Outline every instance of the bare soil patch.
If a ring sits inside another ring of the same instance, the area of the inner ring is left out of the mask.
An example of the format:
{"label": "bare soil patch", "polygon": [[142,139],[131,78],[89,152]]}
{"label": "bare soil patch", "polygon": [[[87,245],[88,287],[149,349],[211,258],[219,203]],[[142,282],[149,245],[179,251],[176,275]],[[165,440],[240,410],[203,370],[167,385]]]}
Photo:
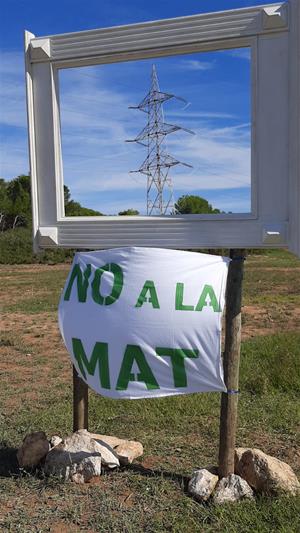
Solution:
{"label": "bare soil patch", "polygon": [[72,368],[69,356],[65,348],[59,331],[56,314],[44,313],[29,315],[21,313],[6,313],[2,315],[1,336],[2,341],[0,345],[1,369],[2,378],[9,386],[3,407],[7,411],[18,408],[24,403],[32,402],[35,406],[46,394],[50,394],[53,386],[57,392],[59,383],[62,394],[64,389],[63,385],[71,384]]}
{"label": "bare soil patch", "polygon": [[292,305],[287,306],[283,305],[272,306],[270,307],[255,305],[245,305],[242,309],[242,338],[245,339],[257,336],[258,335],[268,335],[275,333],[289,331],[300,331],[300,308]]}

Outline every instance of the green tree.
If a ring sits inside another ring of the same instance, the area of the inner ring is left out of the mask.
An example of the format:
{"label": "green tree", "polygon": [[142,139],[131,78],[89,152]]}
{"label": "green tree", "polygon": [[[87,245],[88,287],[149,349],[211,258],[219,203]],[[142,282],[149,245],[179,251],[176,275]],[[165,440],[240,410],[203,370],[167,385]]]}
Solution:
{"label": "green tree", "polygon": [[213,208],[211,204],[209,204],[207,200],[199,196],[195,195],[184,195],[179,198],[175,204],[175,214],[213,214],[220,213],[220,209]]}
{"label": "green tree", "polygon": [[[0,229],[1,231],[13,228],[17,226],[30,227],[32,222],[31,205],[31,181],[29,175],[21,175],[8,182],[0,178]],[[66,216],[88,216],[103,215],[98,211],[83,207],[77,202],[71,199],[71,195],[69,187],[64,184],[64,194],[65,210]]]}
{"label": "green tree", "polygon": [[84,207],[82,207],[80,203],[73,200],[71,200],[66,204],[65,202],[65,215],[68,216],[97,216],[102,215],[102,213],[98,211]]}
{"label": "green tree", "polygon": [[1,208],[4,202],[7,198],[7,183],[4,179],[0,178],[0,204]]}
{"label": "green tree", "polygon": [[32,218],[31,211],[31,192],[30,175],[20,175],[9,182],[6,189],[8,202],[7,205],[7,211],[8,227],[23,226],[30,226]]}
{"label": "green tree", "polygon": [[68,186],[64,185],[64,202],[65,206],[69,203],[71,199],[71,195],[70,190]]}
{"label": "green tree", "polygon": [[118,215],[123,216],[135,216],[139,215],[139,211],[131,208],[128,209],[120,212],[119,211]]}
{"label": "green tree", "polygon": [[8,207],[7,187],[7,183],[4,179],[0,178],[0,212],[6,212]]}
{"label": "green tree", "polygon": [[102,213],[98,211],[88,208],[81,206],[81,204],[71,199],[71,193],[69,187],[66,185],[64,185],[64,197],[65,215],[68,216],[97,216],[102,215]]}
{"label": "green tree", "polygon": [[0,231],[4,231],[6,223],[6,219],[8,211],[9,201],[7,195],[7,183],[4,179],[0,178]]}

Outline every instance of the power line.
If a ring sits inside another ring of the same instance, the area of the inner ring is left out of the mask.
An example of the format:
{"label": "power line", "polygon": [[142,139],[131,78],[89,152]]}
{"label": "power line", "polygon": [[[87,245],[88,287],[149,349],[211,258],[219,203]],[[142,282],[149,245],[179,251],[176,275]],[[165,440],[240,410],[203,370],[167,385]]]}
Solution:
{"label": "power line", "polygon": [[132,171],[130,173],[140,173],[147,176],[147,215],[164,215],[173,212],[174,206],[173,190],[172,179],[169,174],[171,168],[179,164],[192,168],[191,165],[182,162],[167,153],[166,140],[166,136],[180,130],[186,131],[187,133],[194,134],[191,130],[164,121],[163,104],[167,101],[174,99],[187,103],[184,99],[169,93],[161,92],[159,86],[155,64],[152,69],[150,90],[138,106],[130,106],[130,109],[137,109],[147,114],[148,116],[147,124],[135,138],[125,142],[135,142],[147,148],[147,156],[138,170]]}

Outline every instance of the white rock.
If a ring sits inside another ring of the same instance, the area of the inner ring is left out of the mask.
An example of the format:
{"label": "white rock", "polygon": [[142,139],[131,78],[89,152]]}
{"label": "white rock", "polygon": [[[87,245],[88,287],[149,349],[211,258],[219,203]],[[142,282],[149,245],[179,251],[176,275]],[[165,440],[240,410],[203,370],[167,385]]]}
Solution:
{"label": "white rock", "polygon": [[194,472],[189,482],[188,487],[188,492],[198,501],[207,501],[211,495],[215,488],[218,482],[219,478],[208,470],[203,468]]}
{"label": "white rock", "polygon": [[235,452],[235,472],[242,477],[257,491],[262,493],[271,494],[288,493],[294,495],[300,490],[300,484],[294,472],[288,464],[276,458],[266,454],[258,449],[237,448]]}
{"label": "white rock", "polygon": [[127,465],[132,463],[134,459],[138,457],[143,455],[143,447],[141,443],[136,441],[126,441],[126,440],[114,448],[114,450],[117,454],[120,462],[123,465]]}
{"label": "white rock", "polygon": [[51,447],[52,449],[52,447],[56,446],[61,443],[63,439],[60,437],[56,435],[55,435],[51,437],[49,442]]}
{"label": "white rock", "polygon": [[89,432],[85,429],[81,430],[80,429],[77,433],[84,435],[88,435],[91,438],[98,441],[102,441],[109,445],[113,449],[124,441],[123,440],[113,436],[110,436],[99,434]]}
{"label": "white rock", "polygon": [[115,450],[113,451],[117,454],[120,464],[125,465],[132,464],[133,460],[142,455],[143,455],[143,446],[140,442],[117,438],[117,437],[105,435],[100,434],[90,433],[86,430],[79,430],[78,434],[79,433],[83,435],[88,435],[99,443],[106,443]]}
{"label": "white rock", "polygon": [[36,467],[45,457],[49,451],[50,447],[48,440],[45,433],[41,431],[42,432],[34,432],[27,435],[24,439],[22,444],[17,453],[17,457],[20,468],[29,468]]}
{"label": "white rock", "polygon": [[245,498],[252,499],[254,498],[253,492],[251,488],[246,481],[239,476],[231,473],[228,477],[221,479],[217,485],[213,496],[213,500],[215,504],[220,504],[228,502],[233,502],[238,501]]}
{"label": "white rock", "polygon": [[71,475],[71,479],[76,483],[84,483],[89,481],[95,476],[101,476],[101,458],[97,457],[90,456],[83,460],[79,463],[75,473]]}
{"label": "white rock", "polygon": [[120,466],[120,464],[118,456],[115,452],[114,449],[103,441],[99,440],[95,441],[97,440],[92,439],[96,443],[97,447],[101,454],[102,462],[103,466],[107,467],[111,469]]}
{"label": "white rock", "polygon": [[98,461],[96,466],[93,460],[93,468],[101,470],[101,464],[109,468],[114,468],[120,465],[118,458],[111,447],[104,442],[96,441],[87,434],[76,432],[71,436],[66,438],[58,445],[51,449],[46,458],[45,465],[45,473],[57,475],[66,479],[72,478],[77,472],[81,472],[80,464],[86,459],[92,457]]}

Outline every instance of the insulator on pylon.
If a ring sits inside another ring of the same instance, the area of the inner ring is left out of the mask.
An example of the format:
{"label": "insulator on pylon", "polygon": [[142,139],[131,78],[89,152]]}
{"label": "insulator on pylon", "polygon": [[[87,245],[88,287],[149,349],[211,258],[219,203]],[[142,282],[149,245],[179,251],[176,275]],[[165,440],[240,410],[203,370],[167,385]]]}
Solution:
{"label": "insulator on pylon", "polygon": [[193,135],[195,133],[190,130],[164,121],[163,107],[163,103],[173,98],[188,103],[183,98],[167,93],[161,92],[159,86],[157,74],[155,65],[152,66],[151,85],[150,90],[143,100],[136,106],[130,106],[130,109],[137,109],[148,114],[148,119],[147,124],[135,138],[125,142],[135,142],[143,146],[147,147],[148,153],[146,158],[138,170],[132,171],[130,173],[141,173],[147,175],[147,215],[157,214],[162,215],[173,212],[174,207],[172,179],[169,175],[170,168],[180,164],[192,168],[189,164],[181,162],[166,152],[166,147],[165,140],[166,136],[177,131],[182,130]]}

